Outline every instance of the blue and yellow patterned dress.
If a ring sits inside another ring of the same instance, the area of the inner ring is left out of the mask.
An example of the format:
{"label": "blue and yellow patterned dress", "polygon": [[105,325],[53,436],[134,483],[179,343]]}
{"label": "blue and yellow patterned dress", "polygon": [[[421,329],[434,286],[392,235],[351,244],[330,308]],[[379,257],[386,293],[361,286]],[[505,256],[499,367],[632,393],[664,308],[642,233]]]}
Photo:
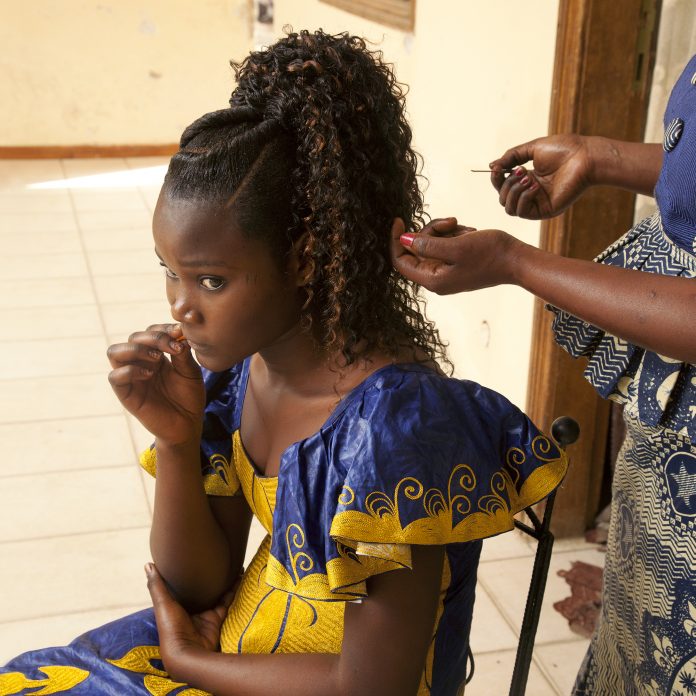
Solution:
{"label": "blue and yellow patterned dress", "polygon": [[[589,357],[585,375],[601,395],[623,404],[627,435],[616,462],[612,488],[611,520],[604,574],[604,585],[600,620],[574,689],[575,696],[685,696],[696,694],[696,431],[696,366],[650,352],[610,335],[566,313],[557,311],[554,326],[558,343],[573,355]],[[642,221],[596,259],[601,263],[663,274],[696,279],[696,55],[675,85],[665,115],[664,162],[655,192],[659,212]]]}
{"label": "blue and yellow patterned dress", "polygon": [[[238,432],[249,370],[249,360],[226,372],[206,375],[208,402],[205,415],[201,463],[204,489],[214,496],[243,496],[268,533],[246,571],[221,631],[221,650],[232,653],[340,653],[345,604],[367,596],[366,579],[381,572],[411,567],[411,544],[446,545],[439,606],[419,695],[454,696],[463,681],[481,539],[511,529],[514,513],[544,497],[560,483],[567,467],[563,454],[515,407],[498,394],[473,383],[447,378],[419,364],[390,365],[375,372],[343,399],[318,433],[289,447],[282,456],[277,478],[260,476],[246,454]],[[22,693],[25,687],[62,684],[61,690],[41,690],[36,693],[105,694],[164,694],[194,696],[203,692],[170,682],[158,658],[157,634],[149,609],[90,632],[66,647],[31,652],[17,658],[0,671],[0,696]],[[156,453],[151,449],[141,462],[152,473],[156,473]]]}

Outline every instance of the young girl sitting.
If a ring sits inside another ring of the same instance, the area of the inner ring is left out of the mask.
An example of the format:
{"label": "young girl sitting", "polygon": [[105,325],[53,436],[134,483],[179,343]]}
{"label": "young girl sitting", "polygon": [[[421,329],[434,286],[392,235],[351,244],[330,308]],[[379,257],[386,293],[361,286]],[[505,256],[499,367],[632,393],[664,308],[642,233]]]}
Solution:
{"label": "young girl sitting", "polygon": [[[184,131],[179,151],[171,161],[153,220],[155,247],[164,269],[174,324],[153,326],[110,348],[111,383],[121,403],[151,431],[156,441],[141,463],[157,478],[151,537],[153,564],[146,567],[154,607],[85,634],[68,646],[37,651],[15,658],[0,674],[0,695],[42,687],[38,694],[201,694],[263,696],[458,694],[463,684],[481,539],[510,529],[514,513],[547,495],[562,479],[566,464],[558,448],[502,396],[478,385],[445,377],[435,361],[446,358],[438,334],[419,309],[415,286],[395,273],[389,261],[389,233],[393,217],[403,218],[411,231],[424,221],[402,92],[389,67],[358,38],[320,32],[293,34],[242,62],[230,108],[205,115]],[[251,515],[255,514],[269,533],[240,579]]]}

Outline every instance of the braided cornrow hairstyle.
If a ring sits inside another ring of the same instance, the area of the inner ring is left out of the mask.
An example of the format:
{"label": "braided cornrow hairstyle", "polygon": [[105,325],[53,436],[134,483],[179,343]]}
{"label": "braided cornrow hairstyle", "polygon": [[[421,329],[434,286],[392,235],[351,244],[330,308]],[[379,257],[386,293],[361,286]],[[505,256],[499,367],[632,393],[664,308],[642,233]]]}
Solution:
{"label": "braided cornrow hairstyle", "polygon": [[231,108],[205,115],[186,130],[165,180],[165,191],[172,197],[198,198],[232,207],[244,233],[269,242],[282,262],[293,243],[301,239],[302,253],[311,271],[306,286],[305,320],[324,349],[342,353],[347,364],[379,350],[395,358],[413,344],[423,356],[450,364],[437,331],[421,311],[417,287],[394,271],[390,261],[390,230],[394,217],[402,217],[409,232],[424,224],[422,196],[418,184],[419,159],[411,147],[411,131],[404,115],[404,91],[379,51],[369,51],[363,39],[346,34],[330,35],[320,31],[291,33],[265,50],[252,53],[239,64],[233,63],[238,82],[230,100]]}

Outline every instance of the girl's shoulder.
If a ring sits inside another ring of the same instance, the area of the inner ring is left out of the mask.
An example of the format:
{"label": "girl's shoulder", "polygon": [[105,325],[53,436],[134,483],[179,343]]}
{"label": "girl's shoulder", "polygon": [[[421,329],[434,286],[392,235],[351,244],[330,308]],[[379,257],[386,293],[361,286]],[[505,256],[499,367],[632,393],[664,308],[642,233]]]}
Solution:
{"label": "girl's shoulder", "polygon": [[507,428],[510,420],[522,420],[532,424],[523,413],[503,395],[472,381],[448,377],[426,365],[415,363],[396,363],[377,370],[343,399],[322,429],[335,437],[356,430],[398,435],[407,440],[419,439],[427,441],[446,433],[451,440],[466,439],[471,432],[486,432],[497,442],[501,429]]}

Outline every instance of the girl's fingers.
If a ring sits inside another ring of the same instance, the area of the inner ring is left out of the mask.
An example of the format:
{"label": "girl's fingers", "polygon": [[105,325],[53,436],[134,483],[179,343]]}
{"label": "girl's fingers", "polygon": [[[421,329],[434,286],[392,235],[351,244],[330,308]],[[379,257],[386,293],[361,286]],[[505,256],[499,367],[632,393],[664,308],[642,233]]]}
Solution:
{"label": "girl's fingers", "polygon": [[142,343],[121,343],[110,346],[107,350],[107,356],[112,367],[116,368],[123,365],[135,362],[148,363],[156,364],[163,358],[163,351]]}
{"label": "girl's fingers", "polygon": [[165,583],[153,563],[149,563],[145,565],[145,570],[147,578],[147,586],[153,603],[153,607],[158,618],[165,614],[177,604],[167,588]]}
{"label": "girl's fingers", "polygon": [[152,378],[154,374],[154,370],[147,366],[140,364],[130,364],[113,370],[108,374],[108,379],[113,388],[117,390],[121,388],[128,387],[134,382],[141,381],[145,381]]}

